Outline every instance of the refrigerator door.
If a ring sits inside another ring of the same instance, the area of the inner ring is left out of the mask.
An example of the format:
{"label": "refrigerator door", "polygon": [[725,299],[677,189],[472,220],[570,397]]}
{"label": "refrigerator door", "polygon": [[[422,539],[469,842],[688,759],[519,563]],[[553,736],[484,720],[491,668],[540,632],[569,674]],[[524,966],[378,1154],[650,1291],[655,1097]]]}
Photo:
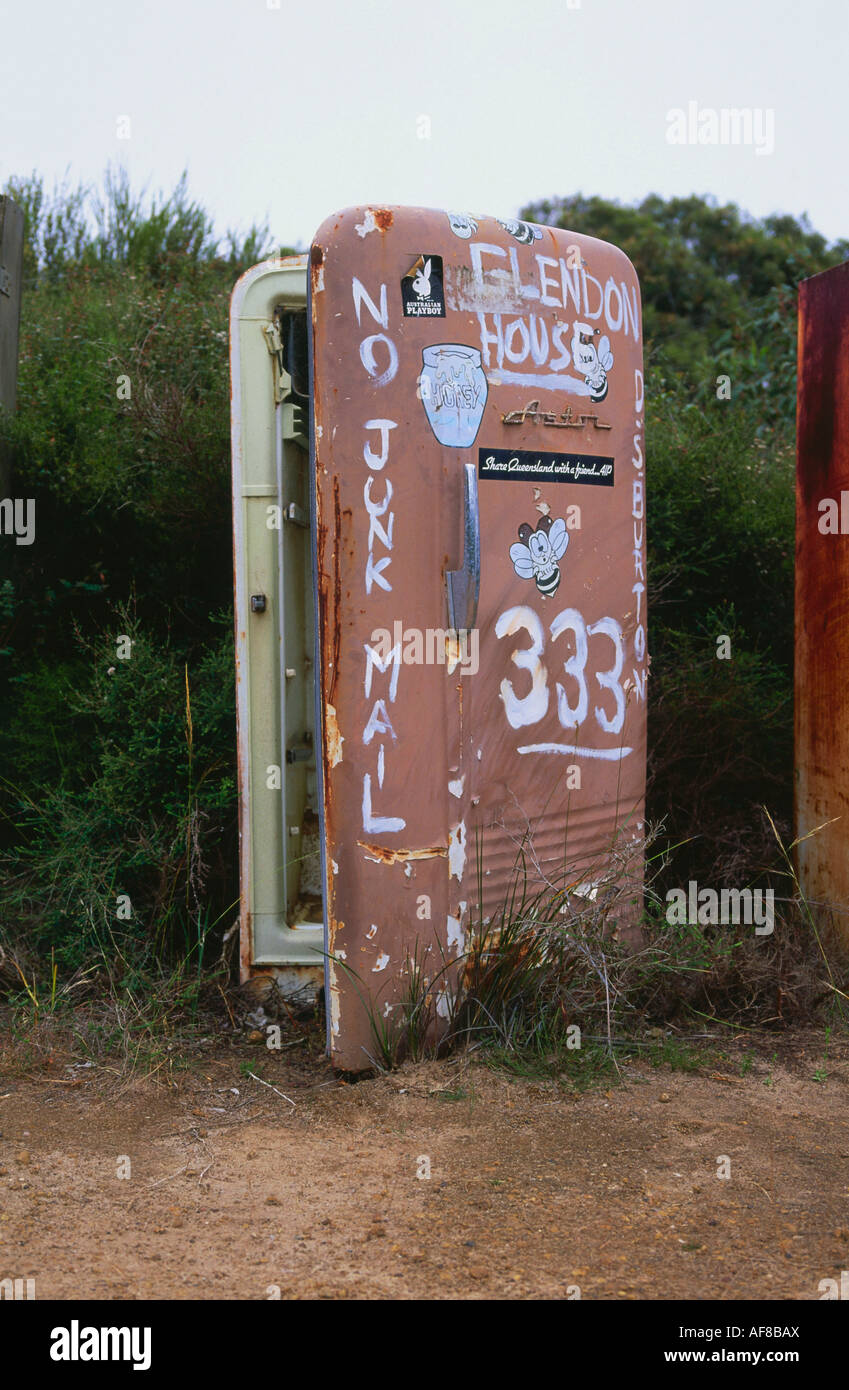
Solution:
{"label": "refrigerator door", "polygon": [[309,258],[320,685],[318,710],[325,845],[328,1015],[331,1056],[340,1069],[362,1070],[401,1021],[417,975],[429,978],[435,1018],[448,1018],[472,924],[497,917],[519,868],[538,884],[590,897],[628,868],[632,902],[617,914],[621,930],[638,918],[645,764],[646,657],[642,352],[639,289],[634,268],[617,248],[564,230],[478,216],[396,207],[361,207],[338,213],[319,228]]}

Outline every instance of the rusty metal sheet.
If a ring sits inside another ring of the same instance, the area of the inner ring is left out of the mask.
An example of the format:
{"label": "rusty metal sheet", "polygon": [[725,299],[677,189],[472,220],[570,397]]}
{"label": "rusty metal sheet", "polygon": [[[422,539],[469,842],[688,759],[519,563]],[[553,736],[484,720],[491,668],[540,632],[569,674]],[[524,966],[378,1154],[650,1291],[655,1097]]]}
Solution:
{"label": "rusty metal sheet", "polygon": [[[633,266],[619,249],[580,234],[513,221],[398,207],[358,207],[330,217],[314,237],[310,270],[323,781],[327,893],[329,1038],[335,1065],[354,1070],[367,1066],[375,1047],[368,1013],[391,1025],[403,1009],[411,959],[428,961],[437,1013],[449,1013],[447,963],[463,957],[470,922],[495,913],[510,887],[520,842],[527,841],[530,873],[560,881],[566,862],[579,885],[622,826],[635,845],[642,827],[645,769],[646,639],[642,348],[639,287]],[[441,655],[439,637],[453,622],[458,634]]]}
{"label": "rusty metal sheet", "polygon": [[797,434],[795,626],[795,836],[805,836],[826,821],[835,821],[797,846],[797,863],[802,888],[810,900],[842,908],[843,930],[849,940],[846,908],[849,903],[849,853],[847,835],[849,804],[849,697],[845,672],[849,655],[849,346],[849,264],[843,264],[802,282],[799,295]]}

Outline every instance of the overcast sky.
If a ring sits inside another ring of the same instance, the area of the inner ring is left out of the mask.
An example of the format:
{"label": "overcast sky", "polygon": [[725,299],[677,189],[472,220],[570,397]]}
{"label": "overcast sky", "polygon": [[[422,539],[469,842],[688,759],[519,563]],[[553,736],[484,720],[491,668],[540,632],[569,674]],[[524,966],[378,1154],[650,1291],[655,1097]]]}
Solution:
{"label": "overcast sky", "polygon": [[[582,192],[631,201],[653,191],[666,195],[709,192],[761,216],[775,210],[808,215],[826,237],[849,236],[849,183],[846,150],[849,74],[849,0],[420,0],[324,0],[295,6],[283,0],[19,0],[3,4],[0,61],[0,179],[32,172],[97,182],[109,162],[126,165],[135,184],[169,190],[186,167],[191,193],[213,213],[219,231],[267,219],[276,240],[305,246],[326,214],[353,203],[403,203],[505,216],[533,199]],[[756,112],[751,145],[672,143],[669,113],[679,108],[708,141],[724,107]]]}

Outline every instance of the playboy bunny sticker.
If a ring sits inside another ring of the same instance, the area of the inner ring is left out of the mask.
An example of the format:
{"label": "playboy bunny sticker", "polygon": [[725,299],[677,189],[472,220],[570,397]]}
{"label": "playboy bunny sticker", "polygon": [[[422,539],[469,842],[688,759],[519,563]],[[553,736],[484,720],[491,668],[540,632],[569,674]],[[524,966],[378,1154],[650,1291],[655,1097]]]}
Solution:
{"label": "playboy bunny sticker", "polygon": [[421,254],[401,280],[403,311],[405,317],[445,317],[445,309],[443,283],[443,262],[441,256],[433,254]]}

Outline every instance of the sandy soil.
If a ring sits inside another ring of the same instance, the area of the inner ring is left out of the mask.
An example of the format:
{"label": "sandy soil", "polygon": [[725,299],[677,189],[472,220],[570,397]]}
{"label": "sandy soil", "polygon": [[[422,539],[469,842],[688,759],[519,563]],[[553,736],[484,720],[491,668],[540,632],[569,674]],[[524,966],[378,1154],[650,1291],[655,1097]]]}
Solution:
{"label": "sandy soil", "polygon": [[[825,1080],[813,1079],[823,1062],[823,1036],[807,1034],[736,1045],[719,1071],[709,1058],[697,1075],[628,1062],[623,1084],[578,1095],[562,1080],[515,1079],[464,1059],[410,1065],[389,1076],[345,1085],[301,1046],[270,1054],[263,1047],[216,1049],[165,1086],[160,1079],[122,1083],[96,1070],[56,1065],[40,1076],[0,1080],[0,1277],[35,1277],[38,1298],[184,1299],[345,1298],[567,1298],[578,1288],[583,1299],[818,1299],[818,1282],[849,1268],[849,1045],[830,1042]],[[263,1077],[295,1104],[243,1073],[246,1066],[260,1066]],[[730,1179],[716,1176],[722,1155],[730,1159]]]}

